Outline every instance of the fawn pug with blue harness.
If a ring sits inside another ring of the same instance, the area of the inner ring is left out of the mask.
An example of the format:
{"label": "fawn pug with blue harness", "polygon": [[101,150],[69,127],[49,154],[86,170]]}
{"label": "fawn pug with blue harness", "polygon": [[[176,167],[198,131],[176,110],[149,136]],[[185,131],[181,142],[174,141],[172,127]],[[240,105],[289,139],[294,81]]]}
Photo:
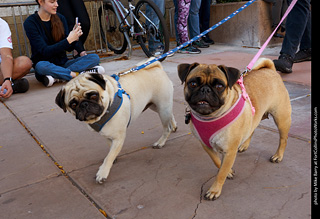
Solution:
{"label": "fawn pug with blue harness", "polygon": [[[182,82],[185,83],[184,90],[185,99],[190,108],[186,115],[186,123],[190,122],[192,132],[200,141],[204,149],[209,155],[219,170],[214,182],[205,195],[205,199],[214,200],[220,196],[226,178],[233,178],[234,174],[232,168],[238,151],[242,152],[248,149],[253,132],[259,124],[261,120],[266,118],[271,114],[279,130],[280,136],[280,141],[277,151],[270,159],[271,162],[278,162],[282,161],[285,148],[291,123],[291,106],[288,92],[281,78],[275,69],[273,62],[269,59],[259,59],[249,74],[239,81],[240,74],[239,70],[221,65],[210,65],[194,63],[192,64],[180,64],[178,67],[178,75]],[[222,156],[222,160],[220,159],[219,152]],[[242,85],[245,85],[246,91]]]}
{"label": "fawn pug with blue harness", "polygon": [[100,167],[96,175],[96,181],[101,184],[108,176],[113,163],[122,148],[125,139],[127,126],[133,121],[145,110],[149,107],[159,114],[163,127],[163,133],[159,140],[153,145],[154,149],[163,147],[171,132],[177,129],[176,122],[174,118],[172,110],[173,102],[173,84],[159,62],[157,62],[149,66],[136,72],[119,77],[115,75],[111,76],[103,75],[95,73],[86,73],[78,76],[70,81],[61,89],[56,98],[56,104],[66,112],[68,111],[75,116],[78,120],[83,121],[88,124],[91,128],[97,131],[111,141],[111,148],[103,163]]}

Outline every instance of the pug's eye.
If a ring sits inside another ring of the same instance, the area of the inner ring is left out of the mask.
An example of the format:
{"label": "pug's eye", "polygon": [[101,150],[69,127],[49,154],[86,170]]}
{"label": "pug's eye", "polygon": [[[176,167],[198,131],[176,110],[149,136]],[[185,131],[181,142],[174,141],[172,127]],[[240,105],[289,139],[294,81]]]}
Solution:
{"label": "pug's eye", "polygon": [[222,84],[216,84],[215,86],[216,90],[220,92],[221,91],[225,88],[224,87]]}
{"label": "pug's eye", "polygon": [[190,88],[194,88],[197,87],[197,83],[195,82],[190,82],[189,85]]}
{"label": "pug's eye", "polygon": [[97,101],[99,97],[97,94],[93,94],[90,96],[90,100],[92,100]]}
{"label": "pug's eye", "polygon": [[76,103],[78,102],[74,102],[70,104],[70,107],[74,110],[75,110],[78,104]]}
{"label": "pug's eye", "polygon": [[99,100],[99,93],[95,92],[89,92],[91,93],[87,93],[85,96],[85,98],[96,102]]}

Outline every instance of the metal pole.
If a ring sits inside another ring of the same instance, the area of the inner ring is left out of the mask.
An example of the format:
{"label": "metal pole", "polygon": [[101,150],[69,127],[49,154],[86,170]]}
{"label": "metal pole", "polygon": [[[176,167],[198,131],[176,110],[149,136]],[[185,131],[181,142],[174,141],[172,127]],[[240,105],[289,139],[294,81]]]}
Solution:
{"label": "metal pole", "polygon": [[[128,32],[125,31],[124,34],[126,41],[127,39],[129,49],[128,54],[128,58],[130,58],[132,54],[132,46],[130,40],[130,36],[129,38]],[[118,19],[120,24],[122,23],[122,19],[117,8],[119,8],[115,5],[115,1],[111,1],[112,5],[112,6],[114,9],[114,11]]]}
{"label": "metal pole", "polygon": [[20,43],[19,35],[17,27],[16,19],[15,16],[14,7],[11,7],[12,11],[13,20],[14,22],[15,30],[17,38],[18,45],[20,57],[22,54]]}

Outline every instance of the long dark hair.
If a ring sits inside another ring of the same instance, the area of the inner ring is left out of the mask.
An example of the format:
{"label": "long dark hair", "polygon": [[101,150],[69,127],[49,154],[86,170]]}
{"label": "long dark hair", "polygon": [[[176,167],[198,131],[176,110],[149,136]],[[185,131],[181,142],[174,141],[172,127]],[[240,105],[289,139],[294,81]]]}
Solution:
{"label": "long dark hair", "polygon": [[[52,14],[50,19],[51,23],[51,31],[52,37],[55,42],[58,42],[65,38],[65,30],[63,24],[61,20],[57,14]],[[40,6],[39,1],[40,0],[35,0],[39,6]],[[46,0],[42,0],[44,1]]]}

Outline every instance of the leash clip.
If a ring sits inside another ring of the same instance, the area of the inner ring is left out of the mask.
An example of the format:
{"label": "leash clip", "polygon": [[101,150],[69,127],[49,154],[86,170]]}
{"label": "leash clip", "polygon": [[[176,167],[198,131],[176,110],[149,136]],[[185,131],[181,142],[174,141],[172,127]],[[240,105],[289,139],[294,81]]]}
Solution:
{"label": "leash clip", "polygon": [[185,124],[189,124],[191,119],[191,110],[187,107],[189,106],[186,106],[185,113]]}
{"label": "leash clip", "polygon": [[243,71],[240,75],[240,77],[244,77],[244,76],[248,75],[248,73],[252,70],[250,69],[247,67],[246,66],[246,70]]}
{"label": "leash clip", "polygon": [[120,72],[116,74],[118,77],[128,74],[134,72],[134,70],[132,68],[124,72]]}

